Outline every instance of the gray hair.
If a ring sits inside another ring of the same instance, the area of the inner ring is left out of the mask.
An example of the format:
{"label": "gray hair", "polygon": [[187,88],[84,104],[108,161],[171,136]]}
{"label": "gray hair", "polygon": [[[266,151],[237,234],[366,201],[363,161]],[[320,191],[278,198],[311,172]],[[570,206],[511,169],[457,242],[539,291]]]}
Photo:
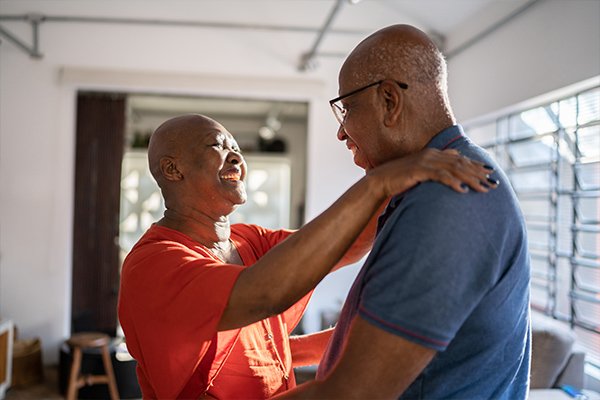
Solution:
{"label": "gray hair", "polygon": [[436,95],[445,97],[447,92],[447,68],[446,61],[443,55],[435,46],[418,43],[389,43],[378,46],[368,46],[362,56],[361,64],[364,68],[357,68],[353,77],[361,85],[384,79],[393,79],[407,83],[410,87],[423,94]]}

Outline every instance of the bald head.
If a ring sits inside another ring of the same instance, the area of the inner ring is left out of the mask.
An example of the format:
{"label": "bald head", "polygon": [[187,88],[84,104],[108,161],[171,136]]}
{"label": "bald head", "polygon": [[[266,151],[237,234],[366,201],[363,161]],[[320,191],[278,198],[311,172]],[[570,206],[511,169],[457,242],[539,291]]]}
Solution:
{"label": "bald head", "polygon": [[246,201],[246,194],[243,182],[246,174],[246,164],[235,139],[220,123],[208,117],[198,114],[188,114],[169,119],[158,127],[150,138],[148,150],[148,159],[150,171],[161,189],[167,211],[180,214],[212,214],[211,218],[224,218],[238,206]]}
{"label": "bald head", "polygon": [[163,186],[160,160],[165,157],[177,158],[182,156],[182,154],[197,142],[199,138],[205,135],[212,129],[224,129],[219,123],[208,117],[198,114],[187,114],[170,119],[159,126],[151,136],[148,149],[148,159],[150,171],[161,188]]}
{"label": "bald head", "polygon": [[410,84],[408,86],[430,84],[445,77],[445,60],[433,42],[425,33],[409,25],[394,25],[382,29],[374,33],[361,42],[351,53],[342,67],[342,73],[348,74],[350,78],[357,81],[360,85],[383,79],[395,79]]}
{"label": "bald head", "polygon": [[447,79],[446,64],[443,56],[434,43],[425,33],[410,25],[392,25],[374,33],[358,44],[348,57],[340,72],[340,87],[342,80],[352,87],[358,87],[384,79],[391,79],[408,84],[407,101],[418,113],[441,114],[442,117],[452,115],[447,95]]}

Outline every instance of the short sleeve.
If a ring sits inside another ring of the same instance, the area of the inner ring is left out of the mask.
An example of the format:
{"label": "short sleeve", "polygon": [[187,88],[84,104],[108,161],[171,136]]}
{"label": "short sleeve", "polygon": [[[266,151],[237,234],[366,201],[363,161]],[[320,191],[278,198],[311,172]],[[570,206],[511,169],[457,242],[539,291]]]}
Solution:
{"label": "short sleeve", "polygon": [[231,228],[232,238],[240,254],[246,265],[254,263],[270,250],[295,232],[296,231],[285,229],[274,230],[251,224],[234,224]]}
{"label": "short sleeve", "polygon": [[[143,244],[130,253],[123,266],[119,307],[119,316],[126,334],[128,346],[133,356],[139,361],[158,398],[175,398],[192,375],[194,369],[217,331],[217,327],[233,286],[239,274],[243,270],[242,266],[217,263],[200,255],[191,249],[177,242],[160,241]],[[163,352],[168,352],[169,356],[165,357]]]}
{"label": "short sleeve", "polygon": [[[484,221],[479,220],[477,208],[483,206],[481,194],[473,193],[462,195],[436,183],[424,183],[402,201],[386,222],[367,261],[363,293],[358,310],[362,317],[380,328],[412,341],[439,351],[444,350],[478,302],[493,284],[497,270],[495,250],[487,239]],[[418,191],[428,191],[428,196],[420,196]]]}

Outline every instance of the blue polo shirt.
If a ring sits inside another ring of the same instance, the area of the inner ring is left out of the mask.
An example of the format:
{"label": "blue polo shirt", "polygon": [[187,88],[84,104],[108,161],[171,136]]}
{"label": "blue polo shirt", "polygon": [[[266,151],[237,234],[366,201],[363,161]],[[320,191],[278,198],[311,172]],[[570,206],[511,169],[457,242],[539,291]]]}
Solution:
{"label": "blue polo shirt", "polygon": [[340,356],[353,318],[357,315],[379,328],[408,340],[433,349],[439,352],[400,398],[441,399],[523,399],[527,396],[530,359],[530,330],[529,297],[530,269],[524,220],[516,197],[506,176],[485,151],[470,141],[459,126],[452,126],[437,134],[427,146],[439,149],[454,148],[464,155],[495,167],[492,177],[500,181],[499,187],[486,194],[473,191],[461,194],[440,183],[425,182],[393,198],[381,218],[378,234],[372,250],[351,289],[317,374],[318,379],[326,376]]}

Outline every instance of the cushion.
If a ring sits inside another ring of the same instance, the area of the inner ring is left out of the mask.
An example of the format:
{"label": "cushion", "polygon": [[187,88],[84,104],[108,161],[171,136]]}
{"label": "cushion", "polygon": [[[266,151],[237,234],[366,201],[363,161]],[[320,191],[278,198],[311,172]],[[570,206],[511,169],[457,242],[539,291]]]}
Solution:
{"label": "cushion", "polygon": [[546,316],[532,313],[532,348],[531,375],[530,388],[550,388],[554,386],[559,376],[567,364],[571,355],[573,346],[575,339],[574,335],[569,328],[558,321]]}

